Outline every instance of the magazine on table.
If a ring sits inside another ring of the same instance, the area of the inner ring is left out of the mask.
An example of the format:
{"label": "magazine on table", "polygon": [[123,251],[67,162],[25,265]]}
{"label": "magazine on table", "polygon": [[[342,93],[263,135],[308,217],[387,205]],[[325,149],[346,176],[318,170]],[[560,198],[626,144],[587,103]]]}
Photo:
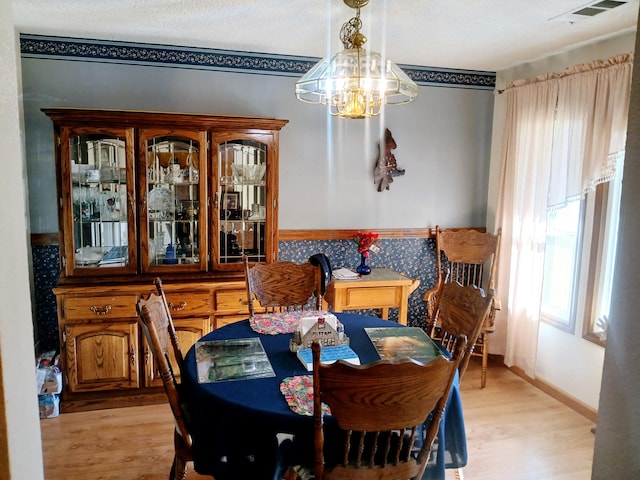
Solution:
{"label": "magazine on table", "polygon": [[360,278],[359,274],[350,270],[346,268],[341,268],[339,269],[333,270],[332,274],[334,278],[338,279],[339,280],[355,280]]}
{"label": "magazine on table", "polygon": [[377,352],[382,359],[396,360],[402,358],[411,358],[422,363],[427,363],[433,360],[438,356],[443,354],[439,347],[426,334],[421,328],[415,327],[382,327],[378,328],[366,328],[364,329],[372,342]]}
{"label": "magazine on table", "polygon": [[198,377],[199,383],[207,383],[231,380],[241,380],[270,377],[274,377],[275,373],[259,338],[243,338],[237,339],[202,341],[196,342],[195,348]]}
{"label": "magazine on table", "polygon": [[[321,353],[320,362],[326,364],[334,363],[338,360],[344,360],[355,365],[360,365],[360,360],[356,352],[347,345],[341,345],[337,346],[332,346],[322,347]],[[311,348],[306,348],[297,350],[297,356],[301,362],[309,372],[313,370],[313,361]]]}

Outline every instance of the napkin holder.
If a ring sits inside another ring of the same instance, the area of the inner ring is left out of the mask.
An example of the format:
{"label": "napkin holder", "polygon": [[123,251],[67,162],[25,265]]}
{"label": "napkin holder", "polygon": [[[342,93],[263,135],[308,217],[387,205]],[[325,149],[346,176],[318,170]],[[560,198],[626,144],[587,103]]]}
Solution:
{"label": "napkin holder", "polygon": [[333,328],[323,317],[319,317],[316,323],[311,326],[303,335],[301,326],[295,330],[293,338],[291,338],[289,347],[290,351],[296,353],[299,349],[310,348],[314,340],[319,340],[323,347],[345,345],[349,345],[349,339],[344,333],[344,327],[341,323],[337,322],[337,327]]}

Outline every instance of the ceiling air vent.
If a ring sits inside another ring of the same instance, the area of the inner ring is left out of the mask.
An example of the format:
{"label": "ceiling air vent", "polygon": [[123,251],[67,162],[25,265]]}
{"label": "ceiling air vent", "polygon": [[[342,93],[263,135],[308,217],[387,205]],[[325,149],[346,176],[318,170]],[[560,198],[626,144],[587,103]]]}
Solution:
{"label": "ceiling air vent", "polygon": [[628,2],[626,1],[612,1],[606,0],[604,1],[600,1],[593,4],[590,6],[597,8],[607,9],[611,9],[624,4]]}
{"label": "ceiling air vent", "polygon": [[576,9],[551,18],[548,20],[569,23],[574,23],[587,20],[592,17],[596,16],[617,7],[629,3],[626,1],[602,0],[586,4]]}

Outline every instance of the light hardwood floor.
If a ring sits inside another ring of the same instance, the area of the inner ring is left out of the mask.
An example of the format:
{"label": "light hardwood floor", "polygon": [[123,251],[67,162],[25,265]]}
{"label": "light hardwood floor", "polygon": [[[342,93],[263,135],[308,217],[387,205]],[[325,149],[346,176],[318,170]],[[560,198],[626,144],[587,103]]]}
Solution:
{"label": "light hardwood floor", "polygon": [[[594,436],[591,432],[592,422],[526,382],[503,367],[492,365],[489,370],[487,389],[479,389],[480,368],[474,357],[461,386],[465,416],[469,457],[468,465],[462,470],[465,480],[493,480],[498,479],[521,480],[590,480]],[[63,414],[56,418],[41,420],[42,437],[46,480],[167,480],[172,458],[172,438],[173,420],[168,405],[148,406]],[[212,479],[196,474],[190,467],[188,480]],[[454,473],[447,471],[447,480],[455,478]]]}
{"label": "light hardwood floor", "polygon": [[[468,465],[462,470],[465,480],[487,480],[498,479],[521,480],[590,480],[595,435],[590,431],[596,424],[525,381],[503,366],[490,365],[488,372],[487,388],[479,389],[480,377],[479,358],[474,357],[461,385],[468,450]],[[447,472],[447,480],[455,478],[452,472]]]}

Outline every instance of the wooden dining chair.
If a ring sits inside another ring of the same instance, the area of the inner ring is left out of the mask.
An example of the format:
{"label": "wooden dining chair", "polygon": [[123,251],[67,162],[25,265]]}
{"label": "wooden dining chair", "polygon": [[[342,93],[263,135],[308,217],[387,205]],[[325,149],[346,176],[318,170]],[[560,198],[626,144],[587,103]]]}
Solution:
{"label": "wooden dining chair", "polygon": [[[343,479],[375,479],[382,480],[401,479],[405,480],[421,478],[426,467],[457,369],[464,355],[465,340],[462,336],[450,361],[442,356],[424,365],[411,359],[380,360],[370,364],[357,366],[341,361],[329,365],[320,363],[321,345],[316,341],[312,346],[314,364],[313,371],[314,399],[314,475],[316,480]],[[331,438],[326,436],[322,407],[323,403],[327,405],[340,431],[331,430]]]}
{"label": "wooden dining chair", "polygon": [[464,286],[474,285],[482,289],[493,297],[491,308],[474,348],[473,355],[482,356],[481,388],[486,386],[488,358],[489,334],[495,330],[495,313],[502,307],[495,291],[495,276],[501,233],[499,229],[496,235],[468,228],[454,229],[446,229],[436,226],[436,265],[437,277],[435,286],[424,294],[427,310],[426,326],[429,331],[437,321],[435,317],[438,293],[443,283],[457,282]]}
{"label": "wooden dining chair", "polygon": [[185,480],[187,473],[187,463],[193,461],[192,452],[192,442],[187,421],[186,404],[175,376],[170,360],[171,354],[177,360],[178,366],[182,370],[183,357],[160,279],[156,277],[154,281],[158,294],[151,293],[147,298],[140,298],[137,302],[137,308],[139,319],[139,323],[146,339],[152,350],[155,363],[161,377],[175,421],[174,440],[174,446],[175,452],[170,474],[170,480]]}
{"label": "wooden dining chair", "polygon": [[443,283],[437,297],[435,308],[435,319],[428,334],[433,339],[439,341],[444,348],[451,352],[455,351],[457,339],[463,334],[467,339],[464,357],[459,367],[459,376],[460,382],[466,370],[478,339],[486,323],[487,317],[490,313],[493,298],[491,294],[485,295],[484,291],[474,285],[463,286],[457,280],[449,283]]}
{"label": "wooden dining chair", "polygon": [[312,304],[316,310],[320,310],[322,303],[322,273],[320,267],[310,263],[302,264],[296,264],[292,262],[274,262],[267,264],[259,263],[251,266],[246,255],[243,259],[249,311],[251,317],[255,316],[255,301],[268,312],[277,312],[289,310],[303,310],[309,305],[310,299],[314,297]]}

